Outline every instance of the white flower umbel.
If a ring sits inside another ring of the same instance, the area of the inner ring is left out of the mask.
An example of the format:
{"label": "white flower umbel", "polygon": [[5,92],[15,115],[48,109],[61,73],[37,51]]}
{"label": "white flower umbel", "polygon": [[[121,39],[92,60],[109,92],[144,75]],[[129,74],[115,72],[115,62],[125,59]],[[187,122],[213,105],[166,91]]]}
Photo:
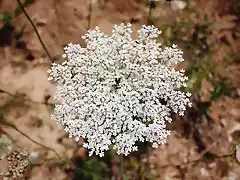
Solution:
{"label": "white flower umbel", "polygon": [[59,124],[63,126],[70,137],[75,137],[77,142],[80,137],[85,138],[84,147],[88,149],[90,157],[94,153],[102,157],[105,151],[109,150],[111,143],[118,154],[123,154],[128,155],[130,152],[139,150],[136,144],[137,140],[141,142],[150,141],[155,149],[160,145],[166,143],[166,139],[170,135],[170,131],[166,129],[166,121],[171,122],[170,113],[171,111],[183,116],[187,106],[191,105],[189,98],[192,94],[179,91],[179,88],[185,87],[187,78],[184,74],[184,70],[178,71],[173,68],[172,65],[184,61],[182,56],[183,52],[177,49],[176,45],[162,49],[160,44],[154,39],[162,32],[153,26],[144,26],[138,31],[139,35],[137,40],[131,39],[131,24],[120,24],[119,26],[115,25],[111,36],[106,35],[97,27],[93,30],[89,30],[83,38],[86,42],[85,49],[78,44],[70,44],[64,48],[65,54],[62,56],[68,60],[60,64],[53,64],[51,70],[49,70],[49,79],[57,82],[56,98],[62,103],[55,106],[55,111],[52,117],[57,120]]}

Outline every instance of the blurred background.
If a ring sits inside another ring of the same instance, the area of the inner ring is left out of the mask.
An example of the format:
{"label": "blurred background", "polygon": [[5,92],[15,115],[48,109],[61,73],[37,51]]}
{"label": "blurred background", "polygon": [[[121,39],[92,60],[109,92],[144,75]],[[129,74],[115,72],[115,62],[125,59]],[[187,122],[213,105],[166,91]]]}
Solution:
{"label": "blurred background", "polygon": [[[62,47],[71,42],[85,46],[84,41],[80,38],[89,29],[99,26],[103,32],[110,34],[114,24],[127,23],[132,23],[134,32],[132,36],[136,37],[136,31],[144,24],[154,25],[163,31],[158,41],[162,43],[163,47],[177,44],[184,52],[185,63],[179,64],[179,68],[185,69],[189,77],[188,86],[185,90],[193,93],[192,99],[193,107],[188,109],[184,117],[173,116],[173,121],[169,128],[172,132],[167,144],[157,149],[152,149],[148,143],[140,144],[140,151],[123,158],[124,180],[240,180],[240,166],[236,156],[236,145],[240,143],[240,46],[240,0],[234,0],[154,0],[150,1],[146,0],[20,0],[0,0],[0,156],[9,156],[0,161],[0,172],[9,173],[5,179],[19,179],[23,175],[22,179],[39,180],[77,180],[120,179],[120,161],[118,156],[112,152],[108,152],[104,158],[89,157],[85,149],[81,147],[83,140],[77,143],[72,139],[50,118],[55,102],[52,97],[55,91],[55,85],[47,80],[47,72],[52,62],[61,63]],[[21,154],[25,148],[35,161],[25,166],[21,164],[27,156]],[[11,162],[16,157],[22,168],[15,171]],[[23,7],[27,13],[23,13]]]}

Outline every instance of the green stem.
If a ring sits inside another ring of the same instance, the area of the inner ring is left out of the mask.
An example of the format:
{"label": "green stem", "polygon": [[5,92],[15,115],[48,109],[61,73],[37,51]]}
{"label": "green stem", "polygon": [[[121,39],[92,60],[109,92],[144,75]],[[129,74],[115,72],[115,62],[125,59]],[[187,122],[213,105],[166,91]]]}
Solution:
{"label": "green stem", "polygon": [[125,155],[121,154],[120,157],[120,179],[123,180],[124,180],[124,157],[123,156]]}
{"label": "green stem", "polygon": [[150,25],[152,24],[152,3],[154,3],[153,0],[149,0],[149,8],[148,19],[148,23],[147,21],[148,25]]}
{"label": "green stem", "polygon": [[43,42],[40,36],[36,27],[30,17],[25,10],[23,4],[19,1],[21,0],[17,0],[18,3],[20,8],[23,12],[33,27],[36,34],[42,46],[45,51],[51,62],[53,62],[53,60],[49,52]]}

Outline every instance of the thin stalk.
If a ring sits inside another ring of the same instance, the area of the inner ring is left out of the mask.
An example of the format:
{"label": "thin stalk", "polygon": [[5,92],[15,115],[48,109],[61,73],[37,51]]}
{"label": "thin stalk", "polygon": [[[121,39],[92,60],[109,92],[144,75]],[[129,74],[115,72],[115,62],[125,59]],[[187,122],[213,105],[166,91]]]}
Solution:
{"label": "thin stalk", "polygon": [[53,59],[50,54],[42,40],[40,36],[36,27],[28,14],[25,10],[23,4],[19,1],[21,0],[17,0],[18,3],[20,8],[23,12],[24,14],[27,18],[33,27],[36,34],[42,46],[51,62],[53,62]]}
{"label": "thin stalk", "polygon": [[148,25],[150,25],[152,24],[152,6],[154,2],[152,1],[154,0],[149,0],[149,6],[148,19],[148,23],[147,21]]}
{"label": "thin stalk", "polygon": [[18,94],[14,94],[4,90],[0,89],[0,93],[4,93],[8,95],[13,97],[14,98],[20,98],[24,101],[26,101],[30,102],[34,104],[47,105],[55,105],[58,103],[48,103],[47,101],[43,102],[40,102],[32,100],[24,96],[19,96]]}
{"label": "thin stalk", "polygon": [[92,15],[92,0],[89,0],[88,13],[88,24],[87,29],[88,31],[91,27],[91,25],[92,17],[91,19]]}
{"label": "thin stalk", "polygon": [[[55,12],[55,17],[56,15],[58,29],[59,37],[62,37],[62,33],[61,28],[62,30],[61,21],[60,16],[61,18],[61,16],[57,6],[58,6],[59,0],[54,0],[53,3],[54,8]],[[63,43],[62,38],[59,39],[62,46]]]}
{"label": "thin stalk", "polygon": [[4,125],[12,128],[21,134],[34,143],[42,147],[51,151],[57,156],[59,160],[63,161],[62,157],[59,155],[57,151],[52,148],[51,148],[40,143],[36,141],[20,130],[16,127],[16,125],[11,122],[10,122],[5,119],[2,118],[4,117],[0,117],[0,124],[3,124]]}
{"label": "thin stalk", "polygon": [[124,180],[124,157],[123,156],[125,155],[121,154],[120,157],[120,179],[123,180]]}

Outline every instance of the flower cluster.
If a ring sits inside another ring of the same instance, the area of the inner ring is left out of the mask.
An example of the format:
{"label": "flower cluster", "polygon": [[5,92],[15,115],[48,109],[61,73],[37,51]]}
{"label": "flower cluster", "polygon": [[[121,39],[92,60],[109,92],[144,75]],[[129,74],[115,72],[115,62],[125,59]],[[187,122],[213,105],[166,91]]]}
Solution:
{"label": "flower cluster", "polygon": [[25,148],[23,151],[17,150],[12,151],[6,158],[8,162],[8,170],[7,172],[3,174],[3,180],[15,179],[19,179],[23,178],[27,170],[30,163],[29,160],[29,154],[27,150]]}
{"label": "flower cluster", "polygon": [[61,64],[53,64],[49,72],[49,80],[57,81],[57,88],[55,98],[62,102],[55,106],[55,110],[52,118],[56,119],[59,125],[63,126],[70,137],[75,137],[76,141],[81,137],[86,139],[84,146],[89,150],[89,155],[95,154],[101,156],[112,146],[118,153],[127,155],[132,151],[138,151],[136,141],[146,141],[151,142],[154,148],[166,143],[166,138],[170,135],[170,131],[166,129],[166,121],[171,122],[170,113],[173,112],[183,115],[186,107],[191,105],[189,98],[192,94],[179,91],[179,88],[186,87],[186,82],[187,78],[184,74],[184,70],[176,71],[172,65],[184,60],[182,56],[183,52],[178,49],[176,45],[162,49],[160,44],[155,39],[162,32],[153,26],[144,26],[138,31],[139,35],[137,40],[131,39],[131,24],[120,24],[119,26],[115,25],[111,36],[106,35],[97,27],[93,30],[89,30],[83,38],[86,42],[85,49],[78,44],[70,44],[64,48],[65,53],[62,57],[68,59]]}

